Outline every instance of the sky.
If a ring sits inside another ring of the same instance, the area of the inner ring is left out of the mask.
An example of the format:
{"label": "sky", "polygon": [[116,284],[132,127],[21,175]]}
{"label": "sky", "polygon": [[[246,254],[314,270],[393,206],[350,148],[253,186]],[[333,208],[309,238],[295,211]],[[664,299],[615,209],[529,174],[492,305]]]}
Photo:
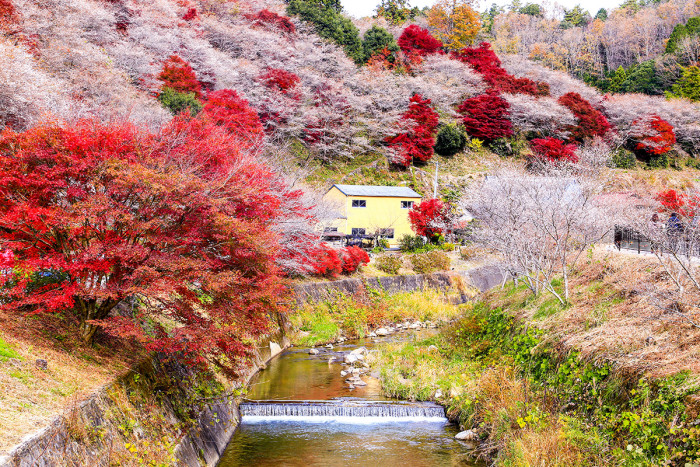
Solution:
{"label": "sky", "polygon": [[[380,0],[341,0],[345,11],[350,15],[358,18],[373,15],[376,7],[380,2]],[[621,0],[557,0],[557,3],[567,8],[571,8],[577,4],[579,4],[585,9],[589,11],[591,15],[595,15],[600,8],[613,9],[621,3]],[[493,3],[505,6],[511,4],[512,0],[482,0],[477,4],[479,12],[486,9]],[[409,0],[411,7],[416,6],[420,8],[434,4],[436,0]],[[531,0],[532,3],[538,3],[547,7],[548,1],[543,1]],[[520,0],[523,5],[529,2],[526,0]]]}

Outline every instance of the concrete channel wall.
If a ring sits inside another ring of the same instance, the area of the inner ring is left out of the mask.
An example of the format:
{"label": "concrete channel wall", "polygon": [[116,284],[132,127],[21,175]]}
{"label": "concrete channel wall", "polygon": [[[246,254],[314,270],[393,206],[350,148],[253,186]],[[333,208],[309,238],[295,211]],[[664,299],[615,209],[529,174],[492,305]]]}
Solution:
{"label": "concrete channel wall", "polygon": [[[210,398],[193,397],[190,386],[199,379],[188,367],[154,357],[98,391],[65,414],[55,418],[49,426],[25,439],[5,457],[0,457],[0,467],[27,467],[139,465],[140,456],[163,456],[163,462],[185,466],[216,465],[239,423],[238,400],[234,394]],[[453,303],[463,303],[474,295],[474,289],[484,291],[501,283],[502,279],[498,270],[486,267],[463,273],[439,273],[424,275],[382,277],[371,279],[350,279],[328,282],[302,284],[294,287],[298,302],[325,300],[340,292],[352,294],[366,287],[380,288],[391,293],[433,288],[442,290]],[[274,334],[260,341],[254,357],[241,373],[239,385],[243,385],[271,359],[289,345],[285,332],[286,324],[280,320]],[[183,433],[182,426],[191,427]]]}

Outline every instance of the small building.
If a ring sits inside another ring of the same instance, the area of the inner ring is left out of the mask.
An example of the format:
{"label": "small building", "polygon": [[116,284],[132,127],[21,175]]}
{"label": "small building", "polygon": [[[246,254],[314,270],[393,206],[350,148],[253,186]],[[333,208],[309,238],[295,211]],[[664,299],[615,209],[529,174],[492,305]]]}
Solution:
{"label": "small building", "polygon": [[412,235],[408,212],[414,204],[420,202],[421,196],[409,187],[350,185],[342,185],[336,184],[331,187],[324,197],[339,206],[340,216],[331,227],[326,230],[330,235],[334,232],[348,236],[363,238],[370,236],[387,239],[391,248],[397,246],[399,239],[406,234]]}

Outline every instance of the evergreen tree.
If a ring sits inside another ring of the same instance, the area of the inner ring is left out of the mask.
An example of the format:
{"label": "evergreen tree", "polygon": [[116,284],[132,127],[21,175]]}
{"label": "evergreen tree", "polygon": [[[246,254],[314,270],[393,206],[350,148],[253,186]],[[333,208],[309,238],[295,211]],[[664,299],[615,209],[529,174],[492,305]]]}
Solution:
{"label": "evergreen tree", "polygon": [[384,49],[388,49],[391,53],[400,50],[393,36],[386,30],[375,25],[370,29],[365,32],[363,43],[363,48],[365,61],[370,59],[374,55]]}
{"label": "evergreen tree", "polygon": [[622,85],[627,78],[627,71],[620,65],[611,78],[610,83],[608,87],[608,91],[614,93],[620,91]]}
{"label": "evergreen tree", "polygon": [[602,21],[606,21],[608,17],[608,13],[606,9],[605,8],[601,8],[596,14],[594,18],[595,19],[599,19]]}
{"label": "evergreen tree", "polygon": [[383,17],[393,24],[401,24],[410,18],[415,16],[414,12],[410,7],[408,0],[382,0],[376,9],[377,17]]}
{"label": "evergreen tree", "polygon": [[696,66],[691,66],[683,68],[683,73],[679,81],[672,86],[672,90],[668,94],[669,97],[685,98],[695,102],[700,101],[700,69]]}
{"label": "evergreen tree", "polygon": [[664,91],[662,85],[657,77],[656,68],[654,60],[648,60],[633,67],[627,71],[627,78],[619,85],[619,92],[630,93],[641,93],[651,95],[662,95]]}
{"label": "evergreen tree", "polygon": [[585,26],[591,21],[591,17],[588,11],[583,9],[580,5],[576,5],[573,9],[569,10],[565,10],[563,21],[561,23],[561,28],[567,29],[572,27]]}
{"label": "evergreen tree", "polygon": [[533,16],[540,17],[544,15],[544,10],[539,4],[527,3],[524,7],[520,8],[519,13]]}
{"label": "evergreen tree", "polygon": [[364,54],[362,42],[359,35],[359,31],[354,25],[351,20],[341,15],[339,0],[291,0],[287,7],[287,15],[298,15],[301,19],[314,25],[319,36],[333,41],[344,49],[347,55],[358,63],[364,62]]}

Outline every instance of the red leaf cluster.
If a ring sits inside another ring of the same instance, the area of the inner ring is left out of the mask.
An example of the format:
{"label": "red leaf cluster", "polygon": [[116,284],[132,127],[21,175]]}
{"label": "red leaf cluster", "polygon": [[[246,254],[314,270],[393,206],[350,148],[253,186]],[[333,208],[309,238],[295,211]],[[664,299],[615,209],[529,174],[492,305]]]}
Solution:
{"label": "red leaf cluster", "polygon": [[409,218],[412,229],[417,235],[425,236],[429,239],[441,234],[446,233],[450,225],[450,207],[438,199],[433,198],[414,205],[409,212]]}
{"label": "red leaf cluster", "polygon": [[477,47],[465,48],[457,52],[452,52],[451,57],[469,65],[477,72],[481,74],[485,81],[490,87],[503,93],[514,94],[527,94],[535,96],[545,96],[549,95],[549,86],[545,83],[535,82],[527,78],[517,78],[507,73],[505,69],[501,67],[501,61],[493,51],[489,43],[483,42]]}
{"label": "red leaf cluster", "polygon": [[369,263],[370,259],[368,254],[363,250],[356,246],[352,246],[341,249],[335,249],[324,243],[313,251],[312,260],[313,269],[316,275],[325,277],[334,278],[341,274],[351,274],[357,270],[361,265]]}
{"label": "red leaf cluster", "polygon": [[194,93],[198,99],[202,99],[202,86],[192,68],[189,64],[177,55],[173,55],[163,64],[163,68],[157,79],[163,82],[161,88],[167,87],[179,92],[186,93]]}
{"label": "red leaf cluster", "polygon": [[391,162],[407,167],[415,160],[425,162],[431,159],[434,153],[435,140],[434,136],[439,122],[439,115],[430,105],[432,100],[423,98],[420,94],[414,94],[410,100],[409,108],[402,116],[402,122],[409,127],[408,131],[404,132],[392,137],[387,138],[387,143],[398,151],[398,159]]}
{"label": "red leaf cluster", "polygon": [[649,118],[639,119],[632,123],[632,130],[631,137],[637,142],[635,149],[643,152],[649,155],[660,155],[669,151],[676,142],[674,130],[672,125],[657,115],[654,115]]}
{"label": "red leaf cluster", "polygon": [[417,25],[412,24],[403,31],[397,42],[402,51],[409,55],[416,54],[422,57],[439,52],[443,46],[442,42],[432,36],[428,30]]}
{"label": "red leaf cluster", "polygon": [[362,249],[356,246],[351,246],[340,250],[340,255],[342,262],[342,270],[343,274],[351,274],[357,270],[361,265],[368,264],[370,260],[368,253]]}
{"label": "red leaf cluster", "polygon": [[288,17],[279,15],[266,9],[264,9],[252,15],[246,15],[247,18],[255,23],[253,24],[262,25],[270,25],[283,32],[286,33],[292,34],[296,32],[296,27]]}
{"label": "red leaf cluster", "polygon": [[282,69],[268,68],[268,70],[258,78],[270,89],[274,89],[286,93],[295,87],[300,81],[300,77],[293,73]]}
{"label": "red leaf cluster", "polygon": [[671,213],[676,212],[679,216],[694,220],[700,213],[700,196],[680,192],[670,189],[656,194],[655,199],[660,202],[662,206],[662,210]]}
{"label": "red leaf cluster", "polygon": [[7,29],[11,25],[13,25],[17,23],[19,19],[15,8],[11,0],[0,0],[0,29]]}
{"label": "red leaf cluster", "polygon": [[570,92],[561,96],[557,101],[562,105],[568,108],[579,120],[578,124],[567,129],[570,133],[570,140],[582,141],[587,138],[592,138],[596,136],[603,136],[611,130],[611,126],[607,119],[601,112],[596,109],[578,93]]}
{"label": "red leaf cluster", "polygon": [[182,19],[186,21],[190,21],[198,17],[198,13],[196,8],[189,8],[187,12],[183,15]]}
{"label": "red leaf cluster", "polygon": [[248,101],[240,97],[236,91],[228,89],[222,89],[209,94],[208,99],[203,108],[202,113],[202,118],[208,119],[215,124],[224,127],[232,135],[242,140],[250,142],[258,142],[263,136],[263,128],[259,116],[249,105]]}
{"label": "red leaf cluster", "polygon": [[559,139],[551,137],[539,138],[534,139],[530,142],[534,157],[551,162],[565,162],[578,163],[578,157],[576,153],[576,144],[569,144]]}
{"label": "red leaf cluster", "polygon": [[508,118],[509,114],[509,103],[503,99],[497,91],[490,89],[484,94],[466,99],[458,108],[459,113],[463,115],[463,123],[468,134],[473,137],[489,142],[501,138],[509,137],[513,135],[512,123]]}

